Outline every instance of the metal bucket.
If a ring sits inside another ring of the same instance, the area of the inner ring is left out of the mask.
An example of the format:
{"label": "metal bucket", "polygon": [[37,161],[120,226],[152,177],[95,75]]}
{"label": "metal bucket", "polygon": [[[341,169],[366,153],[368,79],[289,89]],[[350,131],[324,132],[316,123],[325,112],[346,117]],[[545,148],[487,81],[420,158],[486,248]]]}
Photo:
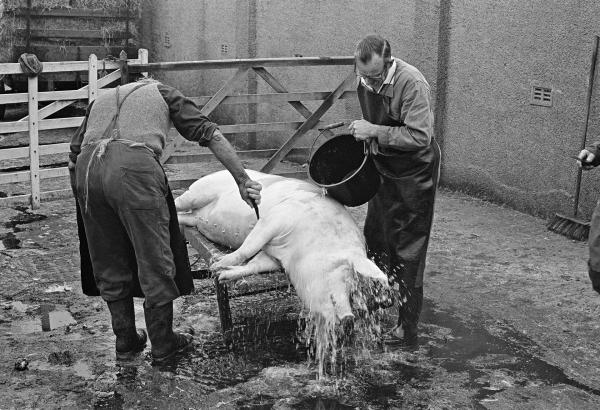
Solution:
{"label": "metal bucket", "polygon": [[320,146],[311,156],[308,169],[310,179],[316,184],[326,189],[327,194],[346,206],[352,207],[361,205],[369,201],[376,193],[381,183],[380,177],[367,148],[366,143],[357,141],[351,134],[341,134],[332,138]]}

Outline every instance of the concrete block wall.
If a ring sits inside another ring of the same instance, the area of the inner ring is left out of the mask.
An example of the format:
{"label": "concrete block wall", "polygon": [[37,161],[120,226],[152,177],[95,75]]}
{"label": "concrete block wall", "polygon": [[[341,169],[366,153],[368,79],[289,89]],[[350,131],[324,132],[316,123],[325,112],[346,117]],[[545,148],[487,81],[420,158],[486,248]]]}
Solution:
{"label": "concrete block wall", "polygon": [[[182,0],[147,0],[143,13],[145,46],[150,50],[150,61],[169,61],[255,57],[324,56],[352,55],[355,44],[366,34],[378,33],[388,38],[392,44],[393,54],[419,67],[434,87],[437,73],[437,14],[440,0],[376,0],[368,2],[356,0]],[[290,91],[332,91],[352,68],[346,67],[318,67],[276,68],[268,70]],[[222,107],[215,112],[214,119],[221,123],[299,121],[303,118],[287,104],[277,105],[261,104],[253,107]],[[162,80],[180,88],[188,95],[209,95],[217,91],[234,72],[210,70],[203,72],[173,72],[156,75]],[[338,101],[323,120],[355,119],[360,117],[358,102],[352,99]],[[237,89],[237,93],[272,92],[271,88],[259,78],[252,75]],[[255,136],[257,148],[280,146],[289,133],[264,133]],[[238,136],[235,141],[239,147],[245,147],[252,136]],[[307,145],[317,134],[312,131],[300,144]],[[306,102],[310,110],[316,109],[320,101]]]}
{"label": "concrete block wall", "polygon": [[[452,0],[449,12],[449,48],[446,66],[439,69],[446,72],[445,108],[444,125],[442,129],[444,150],[442,183],[474,192],[530,213],[542,215],[571,211],[576,175],[576,164],[568,155],[579,152],[584,123],[587,78],[590,64],[593,36],[599,32],[600,4],[571,0],[530,0],[526,2],[515,0]],[[584,176],[581,201],[582,215],[588,217],[599,193],[599,173],[589,173]],[[550,108],[530,104],[531,89],[533,85],[553,88],[553,103]],[[599,131],[597,102],[592,108],[589,134],[594,141]],[[597,101],[599,85],[597,80],[593,101]]]}

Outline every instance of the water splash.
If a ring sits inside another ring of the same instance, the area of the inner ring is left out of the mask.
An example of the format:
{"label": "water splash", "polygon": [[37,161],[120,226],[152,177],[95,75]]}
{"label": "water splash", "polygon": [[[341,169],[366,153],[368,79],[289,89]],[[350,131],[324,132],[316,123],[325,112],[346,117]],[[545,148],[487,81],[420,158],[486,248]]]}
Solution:
{"label": "water splash", "polygon": [[382,341],[382,324],[384,316],[384,311],[398,301],[394,296],[394,292],[377,281],[371,280],[355,274],[350,283],[349,292],[352,308],[355,318],[351,323],[325,318],[322,314],[312,311],[302,312],[300,321],[304,322],[304,326],[299,326],[299,338],[307,347],[309,359],[313,361],[317,368],[317,379],[323,379],[329,376],[338,377],[343,377],[345,370],[353,360],[352,353],[362,354],[371,350]]}

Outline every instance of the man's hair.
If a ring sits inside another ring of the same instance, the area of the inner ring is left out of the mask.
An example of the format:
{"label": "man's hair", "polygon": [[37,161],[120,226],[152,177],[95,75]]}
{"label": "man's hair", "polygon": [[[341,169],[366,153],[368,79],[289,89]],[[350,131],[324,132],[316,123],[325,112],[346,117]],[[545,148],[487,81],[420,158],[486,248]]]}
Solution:
{"label": "man's hair", "polygon": [[357,44],[354,55],[356,59],[360,60],[364,64],[368,63],[372,59],[373,55],[378,55],[382,57],[386,63],[391,59],[391,48],[388,41],[379,35],[368,35]]}

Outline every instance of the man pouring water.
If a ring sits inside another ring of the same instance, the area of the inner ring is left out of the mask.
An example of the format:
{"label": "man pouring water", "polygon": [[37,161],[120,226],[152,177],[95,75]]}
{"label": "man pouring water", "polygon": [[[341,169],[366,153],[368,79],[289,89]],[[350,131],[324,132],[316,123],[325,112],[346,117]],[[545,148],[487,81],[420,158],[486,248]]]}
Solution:
{"label": "man pouring water", "polygon": [[367,141],[382,182],[377,194],[369,201],[364,230],[369,254],[399,287],[399,319],[393,335],[409,345],[417,343],[417,327],[423,300],[423,275],[433,216],[435,196],[439,174],[440,150],[433,137],[433,115],[431,107],[429,84],[419,70],[399,58],[392,57],[390,43],[379,35],[369,35],[359,42],[355,51],[355,68],[359,79],[357,88],[363,119],[353,121],[348,128],[356,139]]}

